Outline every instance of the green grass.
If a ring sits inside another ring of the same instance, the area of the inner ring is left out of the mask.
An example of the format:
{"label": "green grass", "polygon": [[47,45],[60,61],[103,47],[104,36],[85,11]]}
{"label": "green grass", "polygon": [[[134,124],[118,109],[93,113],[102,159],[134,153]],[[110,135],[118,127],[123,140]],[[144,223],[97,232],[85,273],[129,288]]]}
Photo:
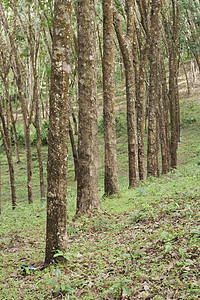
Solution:
{"label": "green grass", "polygon": [[[0,218],[0,268],[1,272],[0,283],[0,299],[129,299],[166,299],[200,299],[199,281],[200,269],[200,138],[199,130],[200,126],[200,105],[195,97],[181,101],[181,143],[178,150],[178,156],[179,164],[178,169],[158,178],[149,178],[134,189],[128,189],[127,167],[128,169],[126,137],[125,132],[118,129],[117,138],[120,192],[119,197],[112,197],[102,198],[103,213],[90,217],[84,216],[73,223],[72,219],[75,213],[76,201],[76,184],[73,180],[74,176],[72,154],[69,155],[68,212],[68,242],[66,250],[67,261],[65,265],[53,265],[49,268],[42,270],[45,252],[45,237],[46,203],[39,200],[40,196],[38,166],[36,148],[32,147],[34,205],[27,205],[25,151],[21,149],[21,163],[15,166],[18,205],[16,210],[12,212],[8,170],[5,155],[2,151],[2,214]],[[100,193],[103,197],[103,173],[104,157],[100,155],[99,160],[99,169]],[[37,266],[37,271],[24,273],[21,269],[22,265]],[[103,136],[100,132],[99,139],[100,153],[104,153]],[[47,149],[44,145],[43,152],[45,164],[47,157]],[[124,123],[125,117],[123,113],[120,117]]]}

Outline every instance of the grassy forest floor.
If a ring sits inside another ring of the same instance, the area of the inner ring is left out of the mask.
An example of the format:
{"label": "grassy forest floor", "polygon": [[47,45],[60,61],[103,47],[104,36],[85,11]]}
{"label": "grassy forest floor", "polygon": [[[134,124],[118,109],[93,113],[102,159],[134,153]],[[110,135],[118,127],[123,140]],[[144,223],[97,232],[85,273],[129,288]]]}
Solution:
{"label": "grassy forest floor", "polygon": [[[125,132],[125,114],[122,110],[117,116],[117,135],[120,193],[119,197],[112,197],[102,198],[103,213],[92,217],[83,217],[74,223],[72,219],[75,213],[76,197],[76,185],[74,181],[73,162],[70,155],[69,165],[68,204],[68,244],[65,255],[68,262],[64,265],[58,265],[42,270],[45,247],[45,232],[46,202],[39,200],[39,179],[36,147],[32,147],[33,173],[33,185],[35,201],[33,205],[27,205],[25,154],[23,148],[20,149],[21,163],[15,166],[18,203],[16,211],[11,211],[11,201],[8,169],[5,155],[1,149],[2,163],[2,214],[0,218],[0,299],[130,299],[200,299],[200,287],[199,283],[200,275],[200,110],[198,82],[189,97],[185,93],[185,87],[180,84],[181,126],[181,140],[178,151],[178,169],[164,176],[157,178],[150,178],[142,183],[135,189],[127,189],[128,184],[127,171],[127,140]],[[103,144],[102,123],[100,119],[99,124],[99,145],[101,155],[99,159],[100,183],[100,192],[103,196]],[[39,267],[35,272],[26,268],[22,270],[23,265]],[[44,162],[47,158],[47,148],[43,147],[43,154]],[[118,99],[123,102],[123,96],[119,92]]]}

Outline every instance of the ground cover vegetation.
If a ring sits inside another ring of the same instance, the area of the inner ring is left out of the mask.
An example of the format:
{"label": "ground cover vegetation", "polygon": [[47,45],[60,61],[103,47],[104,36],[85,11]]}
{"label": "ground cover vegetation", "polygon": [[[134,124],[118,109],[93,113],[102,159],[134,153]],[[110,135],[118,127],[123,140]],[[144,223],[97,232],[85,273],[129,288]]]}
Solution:
{"label": "ground cover vegetation", "polygon": [[136,0],[70,1],[54,0],[14,1],[0,0],[0,172],[0,267],[2,275],[0,279],[0,299],[199,299],[200,249],[199,197],[200,193],[200,142],[199,127],[200,123],[199,58],[199,1],[186,0]]}
{"label": "ground cover vegetation", "polygon": [[[183,95],[181,102],[181,141],[178,152],[179,161],[177,169],[165,175],[158,178],[151,177],[140,183],[136,189],[127,189],[127,149],[125,145],[126,135],[122,125],[121,135],[117,130],[117,141],[119,156],[119,174],[120,193],[118,197],[103,197],[103,157],[99,156],[100,164],[100,192],[102,199],[103,212],[92,217],[84,216],[75,222],[72,221],[76,210],[76,185],[74,181],[74,170],[72,157],[70,149],[68,175],[69,180],[68,189],[68,219],[67,223],[68,243],[65,253],[57,253],[67,258],[66,264],[51,265],[48,269],[42,270],[45,247],[45,235],[46,201],[37,200],[31,206],[27,206],[24,190],[24,181],[26,180],[25,155],[24,149],[20,146],[21,163],[16,165],[17,171],[20,175],[16,177],[17,194],[20,195],[17,209],[12,211],[10,207],[9,174],[5,155],[2,156],[2,210],[0,231],[1,237],[1,261],[0,265],[2,277],[0,281],[1,299],[129,299],[178,299],[198,299],[200,295],[199,284],[200,225],[199,221],[200,201],[200,141],[199,130],[200,116],[199,94],[188,98]],[[33,145],[32,149],[34,198],[39,200],[40,192],[38,184],[38,165],[36,149]],[[103,147],[102,125],[99,121],[99,146]],[[21,268],[25,265],[39,267],[36,271]],[[47,160],[47,146],[43,146],[43,157]],[[119,118],[124,121],[123,112]]]}

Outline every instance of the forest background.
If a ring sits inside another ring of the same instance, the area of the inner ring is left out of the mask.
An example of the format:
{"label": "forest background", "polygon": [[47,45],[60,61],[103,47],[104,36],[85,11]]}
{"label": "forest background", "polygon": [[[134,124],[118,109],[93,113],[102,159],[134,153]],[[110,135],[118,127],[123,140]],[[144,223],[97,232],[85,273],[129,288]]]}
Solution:
{"label": "forest background", "polygon": [[[184,297],[197,300],[199,296],[198,282],[199,268],[199,138],[199,39],[199,1],[116,1],[113,12],[115,33],[114,38],[114,56],[113,81],[115,85],[115,92],[111,82],[111,94],[114,93],[111,104],[113,118],[108,123],[108,127],[116,129],[116,141],[111,152],[116,151],[118,158],[113,189],[106,168],[107,162],[106,157],[105,94],[105,71],[103,33],[104,18],[101,3],[96,2],[95,11],[91,1],[95,21],[96,43],[92,40],[96,53],[96,66],[97,82],[92,87],[97,90],[97,103],[99,155],[94,150],[94,154],[98,159],[99,191],[102,210],[97,214],[83,216],[74,223],[72,219],[77,212],[76,193],[77,166],[80,136],[80,111],[78,119],[78,98],[80,103],[78,88],[78,72],[80,82],[80,33],[78,39],[76,32],[76,17],[80,12],[81,0],[73,3],[71,47],[68,107],[70,114],[70,121],[65,129],[69,130],[71,145],[68,155],[67,211],[68,217],[67,232],[68,238],[66,251],[60,251],[54,257],[63,257],[66,263],[33,273],[23,265],[34,265],[40,268],[43,264],[45,239],[46,179],[47,146],[49,127],[49,100],[51,71],[53,26],[53,2],[17,2],[1,1],[1,105],[0,109],[2,141],[1,152],[2,167],[1,188],[2,211],[1,220],[2,239],[1,250],[3,259],[1,265],[6,279],[2,278],[2,299],[34,299],[64,297],[71,299],[129,299],[165,299],[170,292],[172,300]],[[138,159],[131,159],[131,153],[138,153]],[[51,295],[51,284],[55,285],[56,289]],[[82,115],[86,118],[88,106]],[[11,184],[11,194],[8,190],[9,180]],[[25,181],[29,192],[25,193]],[[11,210],[10,199],[12,199],[13,213]],[[85,209],[78,214],[85,215]],[[134,135],[129,137],[134,127]],[[129,128],[130,119],[134,122]],[[84,129],[82,139],[86,138]],[[65,18],[67,25],[70,19]],[[15,149],[16,158],[12,155]],[[22,292],[19,285],[24,287]]]}

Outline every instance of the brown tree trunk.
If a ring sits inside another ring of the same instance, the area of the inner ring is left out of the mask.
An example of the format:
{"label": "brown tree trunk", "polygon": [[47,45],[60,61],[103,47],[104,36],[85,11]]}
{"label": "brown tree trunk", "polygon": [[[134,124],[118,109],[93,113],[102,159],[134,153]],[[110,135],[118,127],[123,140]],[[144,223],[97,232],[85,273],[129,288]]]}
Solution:
{"label": "brown tree trunk", "polygon": [[56,0],[54,6],[53,37],[52,67],[51,72],[50,108],[49,130],[48,149],[47,178],[48,185],[47,192],[47,216],[46,239],[46,243],[45,264],[49,264],[51,261],[55,260],[54,256],[56,249],[65,252],[66,248],[66,221],[67,205],[66,201],[67,179],[68,144],[69,124],[69,86],[70,64],[71,32],[72,1],[63,2],[62,0]]}
{"label": "brown tree trunk", "polygon": [[157,131],[158,127],[157,121],[158,103],[158,93],[157,84],[159,68],[158,59],[159,50],[158,41],[158,35],[160,34],[159,27],[159,17],[161,2],[156,0],[152,0],[151,15],[151,30],[150,32],[151,36],[150,51],[149,55],[150,73],[150,80],[149,101],[148,124],[148,140],[147,163],[147,175],[156,177],[159,175],[158,170],[158,144],[157,139],[158,135]]}
{"label": "brown tree trunk", "polygon": [[[5,72],[4,76],[1,72],[1,76],[3,80],[5,88],[6,96],[6,115],[4,115],[2,107],[1,98],[0,99],[0,117],[2,124],[2,128],[0,124],[0,129],[3,140],[8,162],[10,177],[11,190],[12,198],[12,208],[15,209],[16,207],[16,190],[15,181],[14,168],[12,156],[11,132],[10,130],[11,122],[11,113],[10,108],[11,108],[10,104],[9,83],[9,77],[8,79],[9,72],[9,68],[3,68]],[[5,60],[3,63],[4,67],[5,67]]]}
{"label": "brown tree trunk", "polygon": [[14,48],[13,50],[15,58],[15,69],[16,67],[15,77],[18,89],[20,102],[21,102],[22,112],[24,125],[25,145],[26,150],[27,168],[27,179],[28,197],[28,201],[29,203],[33,203],[32,178],[32,174],[31,157],[30,133],[30,124],[31,120],[30,119],[30,115],[28,118],[28,111],[26,103],[26,101],[23,90],[23,80],[21,75],[21,71],[20,64],[18,59],[17,50]]}
{"label": "brown tree trunk", "polygon": [[35,102],[35,119],[33,123],[34,126],[36,130],[37,140],[37,150],[39,167],[40,181],[40,188],[41,200],[45,198],[45,194],[44,177],[43,167],[42,154],[42,146],[40,128],[39,113],[40,115],[39,104],[39,97],[38,82],[38,78],[36,69],[36,65],[35,64],[32,60],[33,76],[34,83],[33,88],[33,102]]}
{"label": "brown tree trunk", "polygon": [[179,4],[178,0],[170,0],[170,7],[171,13],[167,19],[164,8],[162,11],[162,15],[165,33],[167,43],[166,46],[168,54],[169,60],[169,100],[170,114],[171,136],[170,148],[171,158],[171,168],[177,168],[177,154],[178,142],[180,139],[180,110],[179,106],[178,85],[178,52],[179,30]]}
{"label": "brown tree trunk", "polygon": [[97,109],[97,95],[96,86],[97,82],[96,67],[96,48],[95,25],[95,9],[93,0],[78,0],[78,41],[79,45],[78,66],[79,80],[78,84],[79,94],[79,122],[78,145],[78,160],[79,164],[77,186],[77,205],[76,216],[95,210],[100,210],[101,208],[99,195],[98,172],[98,138]]}
{"label": "brown tree trunk", "polygon": [[135,82],[136,98],[137,120],[138,145],[138,160],[139,176],[140,180],[144,180],[146,178],[145,159],[144,137],[144,116],[145,94],[145,76],[146,56],[145,49],[141,49],[141,44],[140,47],[140,58],[138,55],[138,48],[136,42],[135,42],[133,46],[134,67],[135,71]]}
{"label": "brown tree trunk", "polygon": [[29,204],[33,203],[33,197],[32,180],[32,173],[31,156],[31,150],[30,133],[30,125],[24,124],[25,143],[26,152],[27,168],[27,180],[28,196],[28,200]]}
{"label": "brown tree trunk", "polygon": [[114,194],[119,192],[118,178],[117,163],[117,153],[116,138],[115,115],[114,90],[114,53],[113,30],[113,0],[103,0],[103,83],[104,105],[103,111],[104,115],[104,131],[105,153],[105,169],[104,186],[104,190],[105,194],[109,195]]}
{"label": "brown tree trunk", "polygon": [[75,143],[73,132],[70,120],[69,122],[69,133],[70,139],[72,150],[74,162],[75,176],[74,180],[76,181],[78,176],[78,156]]}
{"label": "brown tree trunk", "polygon": [[[44,176],[43,167],[42,152],[41,143],[41,139],[40,126],[38,112],[36,112],[34,126],[36,130],[37,140],[37,147],[38,161],[39,165],[40,181],[40,190],[41,200],[44,200],[45,196]],[[38,108],[35,109],[38,110]]]}
{"label": "brown tree trunk", "polygon": [[170,52],[169,63],[169,92],[170,110],[170,114],[171,134],[171,147],[170,145],[171,153],[171,167],[172,169],[177,168],[177,158],[178,138],[178,133],[177,128],[178,126],[177,121],[178,123],[177,116],[177,103],[176,82],[176,78],[175,78],[177,70],[176,57],[177,53],[172,48]]}
{"label": "brown tree trunk", "polygon": [[0,216],[1,214],[1,206],[2,208],[1,201],[1,152],[0,155]]}
{"label": "brown tree trunk", "polygon": [[17,135],[16,127],[17,113],[17,96],[15,93],[14,98],[15,96],[16,112],[16,118],[14,118],[13,113],[12,105],[10,101],[11,120],[13,131],[14,138],[15,148],[15,152],[17,164],[21,162],[20,161],[19,149]]}
{"label": "brown tree trunk", "polygon": [[118,17],[116,11],[114,14],[114,24],[121,51],[122,53],[125,70],[126,82],[126,89],[127,111],[127,122],[128,144],[129,169],[129,187],[135,187],[139,181],[138,160],[138,149],[137,126],[136,115],[135,92],[135,77],[133,61],[133,57],[132,48],[135,34],[134,31],[134,1],[130,0],[130,1],[126,0],[127,14],[127,32],[126,37],[123,36],[119,18]]}
{"label": "brown tree trunk", "polygon": [[[13,162],[12,155],[12,151],[10,134],[7,128],[5,120],[2,109],[2,105],[0,103],[0,116],[2,124],[2,128],[0,123],[0,130],[2,137],[6,153],[7,157],[8,164],[9,168],[10,178],[11,191],[12,199],[12,205],[13,211],[16,207],[16,191],[15,178]],[[10,124],[7,125],[10,126]]]}

